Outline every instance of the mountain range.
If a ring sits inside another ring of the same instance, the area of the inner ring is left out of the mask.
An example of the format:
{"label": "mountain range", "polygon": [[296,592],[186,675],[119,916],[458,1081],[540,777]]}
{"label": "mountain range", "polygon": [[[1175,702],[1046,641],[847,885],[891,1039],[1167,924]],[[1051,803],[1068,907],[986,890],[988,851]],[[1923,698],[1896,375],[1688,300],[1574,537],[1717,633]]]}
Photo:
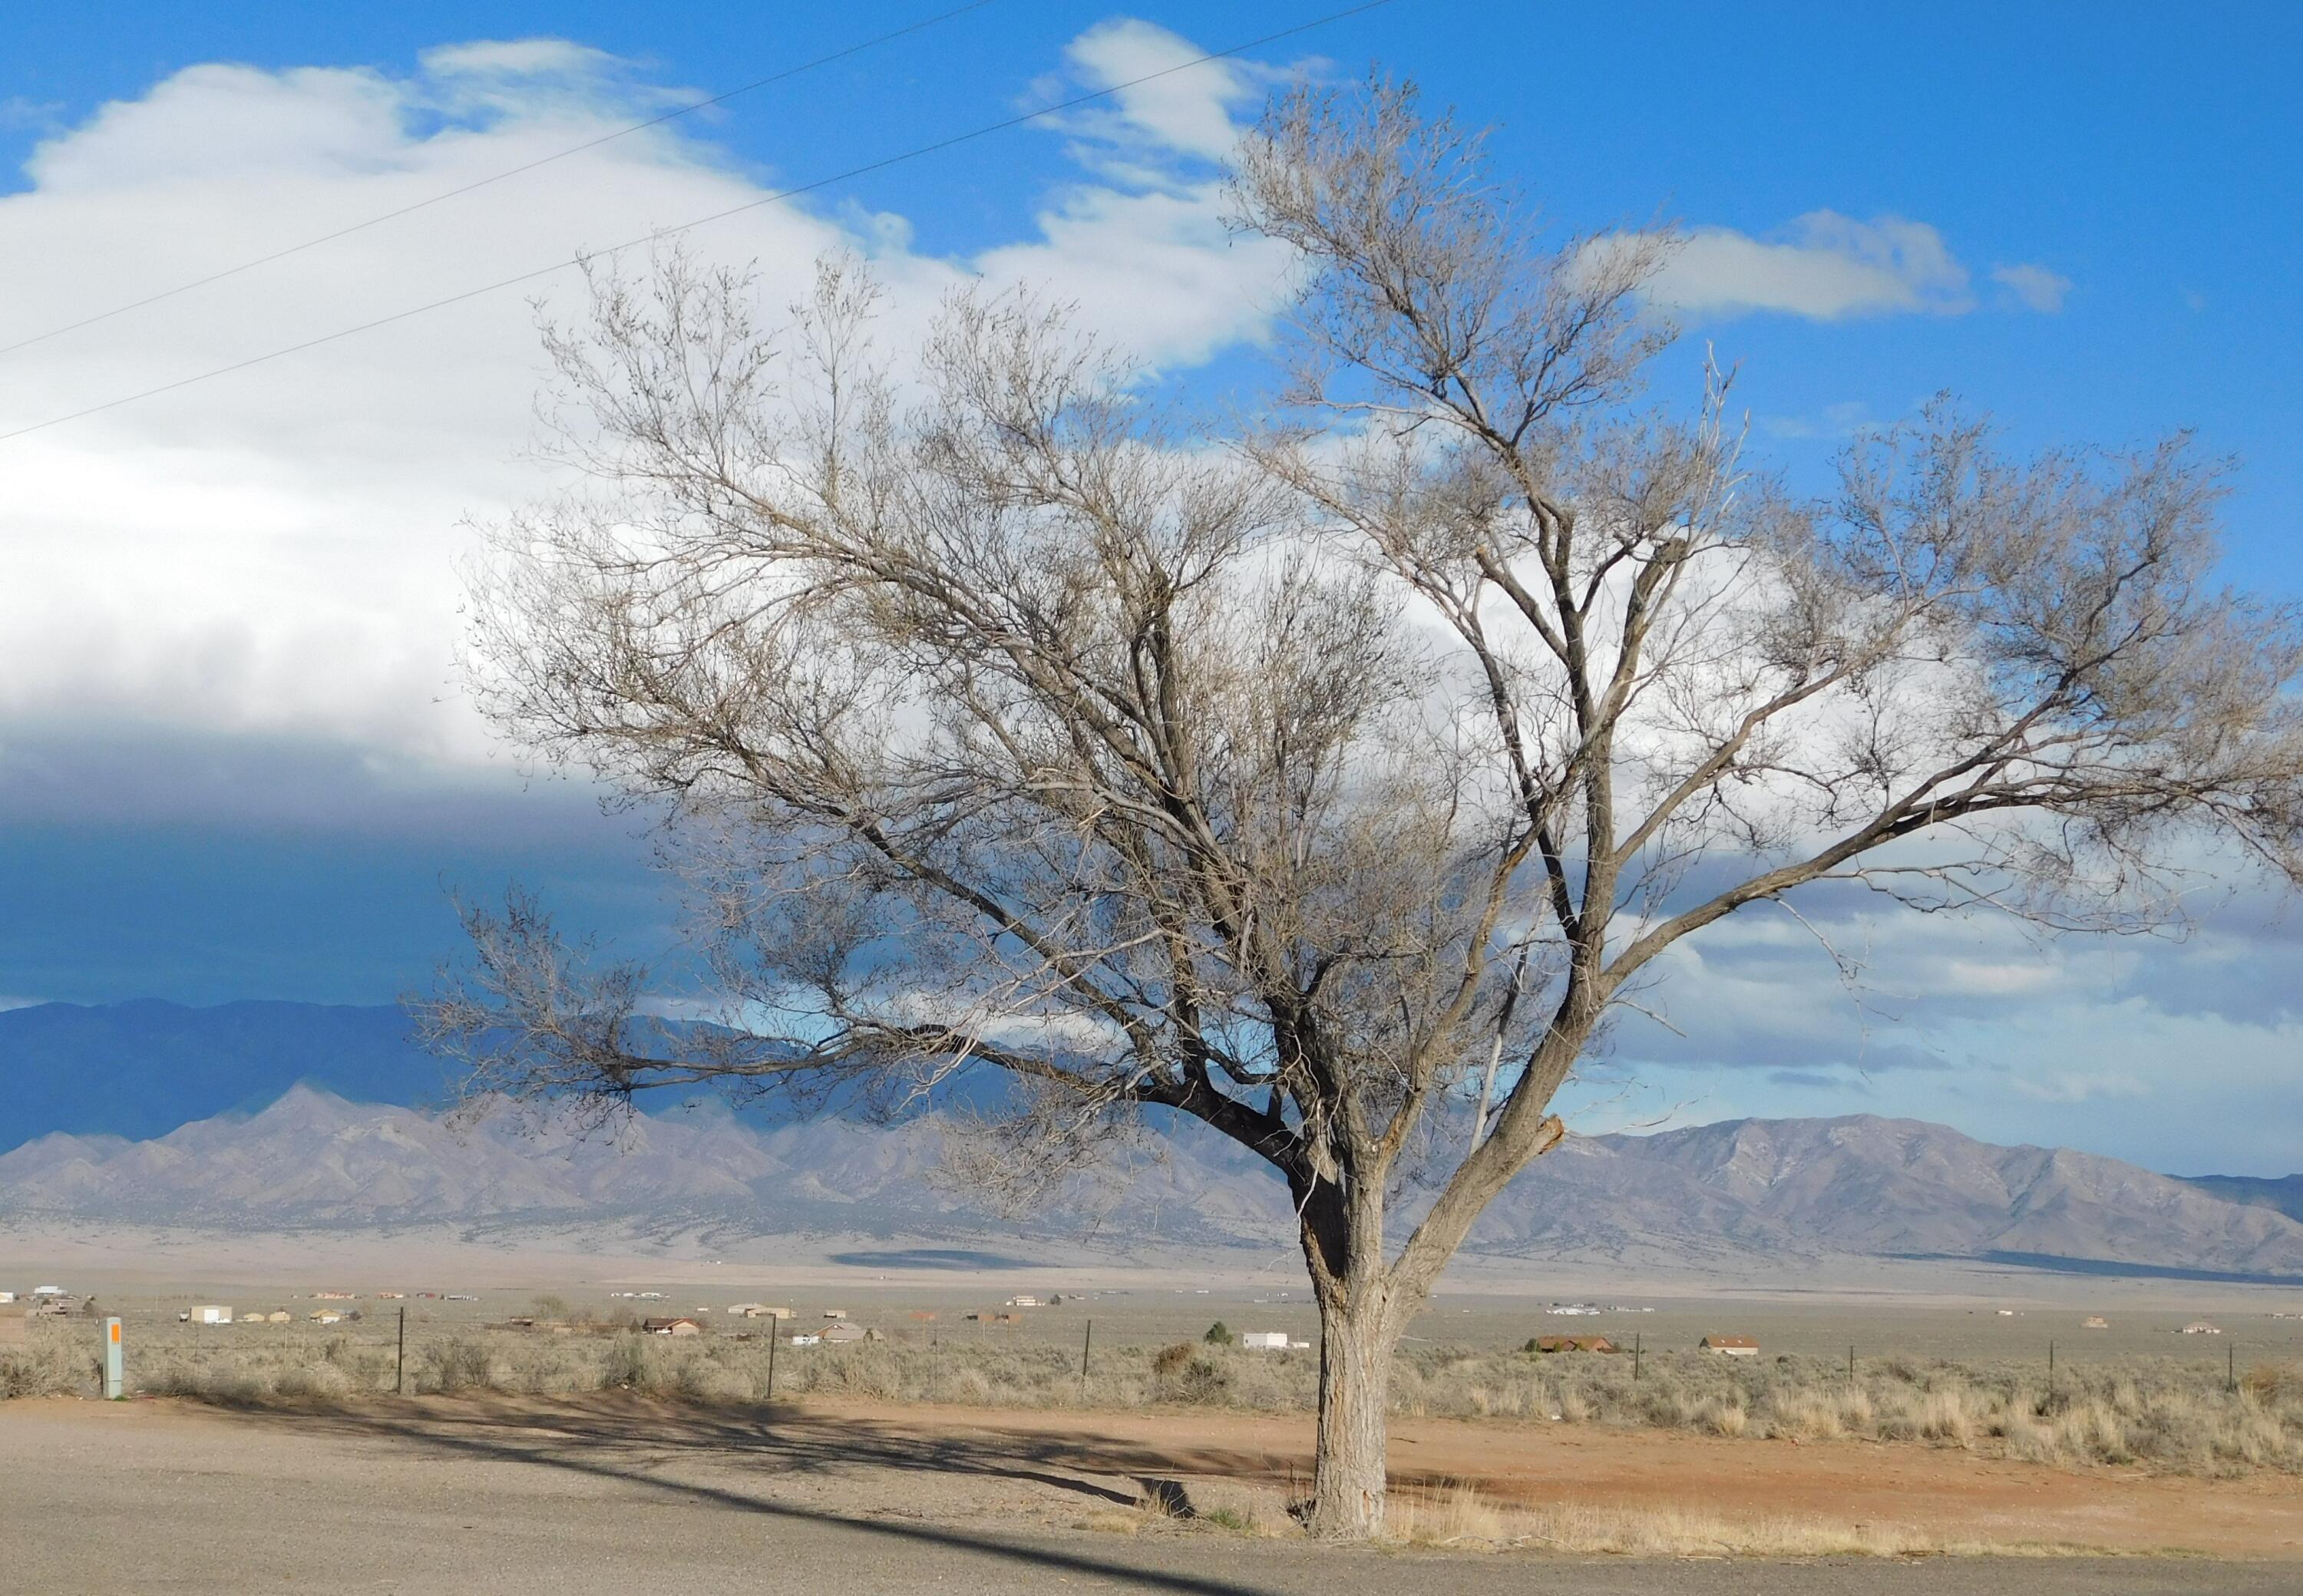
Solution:
{"label": "mountain range", "polygon": [[[1201,1127],[1176,1126],[1122,1171],[1015,1215],[936,1170],[953,1120],[932,1111],[890,1127],[838,1115],[758,1126],[716,1108],[632,1116],[607,1128],[498,1104],[455,1119],[296,1085],[259,1112],[215,1115],[150,1139],[49,1133],[0,1156],[0,1219],[112,1221],[227,1231],[332,1231],[446,1226],[472,1239],[551,1231],[648,1237],[864,1237],[944,1242],[994,1237],[1095,1239],[1109,1249],[1159,1246],[1284,1247],[1291,1229],[1285,1190],[1252,1156]],[[2072,1150],[1995,1146],[1926,1122],[1856,1116],[1826,1119],[1739,1120],[1651,1135],[1573,1136],[1514,1182],[1477,1226],[1465,1250],[1491,1259],[1560,1260],[1724,1272],[1852,1257],[1983,1258],[2076,1270],[2303,1282],[2303,1225],[2270,1207],[2229,1201],[2186,1182]],[[1399,1204],[1405,1223],[1420,1205],[1411,1189]]]}

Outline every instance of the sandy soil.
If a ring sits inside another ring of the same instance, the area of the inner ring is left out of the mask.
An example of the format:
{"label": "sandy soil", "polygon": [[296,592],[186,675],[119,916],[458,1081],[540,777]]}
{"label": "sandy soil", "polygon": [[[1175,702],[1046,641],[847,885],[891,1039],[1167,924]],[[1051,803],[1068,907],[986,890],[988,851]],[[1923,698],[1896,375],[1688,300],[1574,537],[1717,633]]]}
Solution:
{"label": "sandy soil", "polygon": [[[1232,1414],[1030,1414],[817,1400],[765,1409],[692,1409],[630,1397],[573,1400],[418,1398],[326,1411],[229,1413],[171,1403],[23,1402],[0,1407],[0,1434],[30,1426],[97,1445],[137,1435],[224,1444],[245,1457],[324,1440],[377,1458],[539,1465],[579,1477],[702,1482],[730,1479],[789,1507],[980,1526],[1067,1528],[1130,1508],[1156,1482],[1171,1481],[1201,1505],[1259,1491],[1277,1501],[1300,1490],[1311,1469],[1308,1420]],[[1577,1426],[1398,1420],[1393,1429],[1394,1481],[1411,1492],[1471,1482],[1497,1502],[1696,1510],[1732,1520],[1796,1518],[1897,1527],[1953,1541],[2090,1547],[2126,1552],[2186,1551],[2220,1558],[2303,1558],[2303,1490],[2285,1475],[2221,1482],[2110,1471],[2073,1473],[1908,1444],[1731,1440]]]}

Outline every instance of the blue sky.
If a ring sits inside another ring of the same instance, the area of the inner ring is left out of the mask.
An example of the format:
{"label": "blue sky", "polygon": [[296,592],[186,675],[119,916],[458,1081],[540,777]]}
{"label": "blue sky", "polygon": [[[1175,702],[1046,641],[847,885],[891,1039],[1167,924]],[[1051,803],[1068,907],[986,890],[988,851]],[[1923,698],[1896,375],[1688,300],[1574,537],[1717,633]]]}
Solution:
{"label": "blue sky", "polygon": [[[2236,580],[2303,595],[2303,466],[2285,435],[2303,402],[2303,316],[2289,290],[2303,215],[2292,191],[2303,119],[2285,77],[2303,42],[2294,6],[2131,7],[1514,7],[1400,0],[1176,85],[1185,98],[1010,131],[696,234],[699,246],[781,280],[827,243],[858,243],[915,300],[969,272],[1052,283],[1181,379],[1224,395],[1261,330],[1258,263],[1212,232],[1196,114],[1241,115],[1284,69],[1351,74],[1375,62],[1496,130],[1497,161],[1570,231],[1675,219],[1694,234],[1678,303],[1689,335],[1657,375],[1666,396],[1689,384],[1707,343],[1734,365],[1759,447],[1808,481],[1844,434],[1952,389],[2029,441],[2134,444],[2184,426],[2239,466],[2227,513]],[[0,446],[0,999],[391,999],[454,949],[449,887],[483,894],[515,873],[628,947],[654,946],[671,920],[637,826],[492,747],[455,685],[455,568],[469,530],[543,482],[519,454],[537,362],[526,294],[516,291]],[[0,344],[328,229],[934,13],[919,6],[745,8],[543,5],[15,7],[0,15]],[[2185,945],[2019,948],[1991,929],[1870,928],[1879,992],[1858,1002],[1810,950],[1755,928],[1681,972],[1688,1042],[1624,1034],[1641,1088],[1593,1087],[1593,1117],[1891,1110],[2004,1138],[2070,1141],[2172,1168],[2288,1169],[2303,1125],[2286,991],[2303,989],[2303,962],[2270,908],[2249,899]],[[873,159],[1329,8],[1172,4],[1128,10],[1000,0],[884,47],[327,249],[0,359],[0,432]]]}

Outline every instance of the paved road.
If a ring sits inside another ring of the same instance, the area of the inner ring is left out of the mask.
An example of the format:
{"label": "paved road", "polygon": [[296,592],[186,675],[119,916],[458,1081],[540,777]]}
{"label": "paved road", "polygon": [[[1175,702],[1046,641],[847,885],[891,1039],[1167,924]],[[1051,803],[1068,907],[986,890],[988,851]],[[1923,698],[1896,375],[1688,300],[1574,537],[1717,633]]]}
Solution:
{"label": "paved road", "polygon": [[738,1474],[708,1474],[683,1466],[445,1451],[418,1440],[204,1415],[79,1413],[0,1404],[0,1564],[12,1588],[186,1591],[302,1589],[506,1593],[683,1590],[854,1596],[949,1589],[1022,1593],[1137,1591],[1186,1596],[1380,1596],[1438,1590],[1455,1596],[2291,1596],[2303,1587],[2303,1566],[2162,1559],[1881,1562],[1637,1561],[1344,1550],[1189,1530],[1143,1535],[939,1523],[894,1513],[843,1511],[837,1490],[803,1500],[771,1498]]}

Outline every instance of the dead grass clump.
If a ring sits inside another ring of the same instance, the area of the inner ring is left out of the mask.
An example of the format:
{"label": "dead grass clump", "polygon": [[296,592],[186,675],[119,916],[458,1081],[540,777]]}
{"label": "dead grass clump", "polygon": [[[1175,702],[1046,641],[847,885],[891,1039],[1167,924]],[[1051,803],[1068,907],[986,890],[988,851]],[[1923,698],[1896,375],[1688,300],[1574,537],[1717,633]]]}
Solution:
{"label": "dead grass clump", "polygon": [[1387,1505],[1385,1538],[1401,1544],[1468,1550],[1536,1547],[1565,1554],[1641,1557],[1735,1556],[1784,1558],[1969,1554],[2054,1555],[2080,1549],[2027,1543],[1957,1542],[1892,1523],[1840,1524],[1817,1517],[1778,1515],[1741,1518],[1669,1507],[1623,1507],[1568,1503],[1527,1508],[1492,1503],[1470,1483],[1457,1482],[1431,1491],[1394,1491]]}
{"label": "dead grass clump", "polygon": [[2303,1364],[2263,1363],[2251,1367],[2240,1378],[2241,1390],[2260,1404],[2270,1406],[2291,1401],[2303,1401]]}
{"label": "dead grass clump", "polygon": [[1843,1433],[1842,1408],[1835,1393],[1804,1388],[1785,1388],[1768,1392],[1762,1410],[1763,1435],[1806,1440],[1833,1439]]}
{"label": "dead grass clump", "polygon": [[0,1399],[67,1394],[89,1388],[88,1357],[63,1337],[35,1330],[24,1344],[0,1349]]}
{"label": "dead grass clump", "polygon": [[1228,1370],[1219,1361],[1189,1344],[1177,1344],[1163,1349],[1152,1361],[1156,1401],[1208,1405],[1222,1401],[1229,1392],[1231,1382]]}
{"label": "dead grass clump", "polygon": [[331,1402],[348,1396],[353,1389],[351,1378],[339,1366],[325,1360],[283,1370],[273,1383],[272,1395],[291,1401]]}
{"label": "dead grass clump", "polygon": [[475,1389],[502,1389],[511,1381],[496,1378],[498,1372],[492,1359],[487,1343],[477,1336],[459,1336],[447,1338],[426,1347],[414,1384],[418,1392],[449,1393]]}

